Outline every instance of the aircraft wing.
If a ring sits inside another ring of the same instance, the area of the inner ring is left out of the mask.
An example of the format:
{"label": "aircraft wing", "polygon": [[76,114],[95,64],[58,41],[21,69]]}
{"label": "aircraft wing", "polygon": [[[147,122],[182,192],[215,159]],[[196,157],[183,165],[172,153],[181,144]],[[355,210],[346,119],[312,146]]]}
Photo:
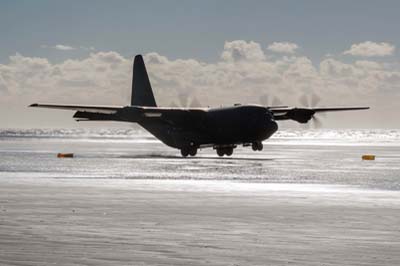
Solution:
{"label": "aircraft wing", "polygon": [[122,107],[124,106],[106,106],[84,105],[72,105],[39,103],[35,103],[28,106],[30,107],[49,108],[54,109],[69,110],[76,111],[73,117],[78,121],[93,121],[104,120],[115,121],[138,122],[145,118],[148,120],[158,120],[179,127],[185,127],[189,124],[190,126],[193,117],[198,117],[204,114],[203,109],[196,109],[188,110],[180,108],[164,108],[154,107],[132,106]]}
{"label": "aircraft wing", "polygon": [[296,109],[304,109],[316,112],[324,112],[343,111],[362,110],[370,109],[370,107],[325,107],[305,108],[299,108],[295,107],[291,108],[285,107],[287,108],[273,107],[272,106],[271,111],[275,114],[283,113]]}
{"label": "aircraft wing", "polygon": [[292,120],[296,121],[300,123],[307,123],[316,113],[323,112],[331,112],[346,111],[365,110],[370,108],[368,107],[326,107],[304,108],[299,108],[295,107],[293,108],[276,108],[270,109],[274,116],[274,120]]}
{"label": "aircraft wing", "polygon": [[29,107],[50,108],[55,109],[72,110],[80,112],[100,113],[103,114],[113,114],[117,112],[119,110],[123,108],[122,106],[104,106],[84,105],[73,105],[53,104],[43,104],[35,103],[30,105],[29,106]]}

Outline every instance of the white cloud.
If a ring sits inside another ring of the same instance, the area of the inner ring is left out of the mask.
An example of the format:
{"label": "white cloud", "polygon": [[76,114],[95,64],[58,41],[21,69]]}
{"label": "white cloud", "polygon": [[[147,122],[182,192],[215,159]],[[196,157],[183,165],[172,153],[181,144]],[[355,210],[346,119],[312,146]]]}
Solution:
{"label": "white cloud", "polygon": [[342,77],[343,78],[355,75],[356,67],[352,64],[347,64],[332,58],[327,58],[320,63],[320,73],[325,77],[331,78],[335,78]]}
{"label": "white cloud", "polygon": [[58,50],[65,51],[75,50],[77,48],[68,45],[58,44],[53,46],[49,45],[42,45],[39,47],[46,49],[54,49]]}
{"label": "white cloud", "polygon": [[275,42],[271,44],[270,44],[267,49],[274,52],[279,53],[287,53],[291,54],[296,52],[295,51],[300,47],[297,44],[289,42]]}
{"label": "white cloud", "polygon": [[91,51],[95,51],[96,49],[92,46],[83,46],[75,47],[68,45],[60,44],[56,44],[58,45],[42,45],[40,46],[41,48],[54,49],[62,51],[67,51],[78,50],[78,49],[82,50]]}
{"label": "white cloud", "polygon": [[107,99],[111,101],[123,101],[121,89],[129,87],[131,73],[129,73],[130,64],[130,60],[124,58],[115,52],[99,52],[88,55],[89,57],[79,60],[67,60],[58,64],[52,64],[46,58],[26,57],[19,54],[10,57],[10,62],[5,65],[0,64],[0,75],[5,82],[9,92],[9,100],[13,99],[17,101],[27,99],[38,101],[53,101],[60,100],[64,102],[86,102],[91,101],[99,103],[106,103]]}
{"label": "white cloud", "polygon": [[95,51],[96,49],[92,46],[88,47],[84,46],[80,46],[79,49],[90,51]]}
{"label": "white cloud", "polygon": [[164,64],[168,63],[168,61],[167,57],[159,55],[158,53],[153,52],[145,55],[145,58],[148,63],[153,64]]}
{"label": "white cloud", "polygon": [[[259,102],[259,97],[264,94],[272,94],[284,99],[285,104],[296,105],[300,95],[314,91],[323,96],[323,104],[341,105],[358,103],[363,104],[360,100],[374,99],[378,95],[395,94],[399,89],[400,70],[398,66],[388,66],[372,61],[361,60],[353,63],[345,63],[332,58],[324,58],[318,65],[314,65],[310,59],[304,56],[285,56],[275,60],[267,59],[258,43],[239,40],[225,43],[220,60],[213,63],[207,63],[194,59],[182,59],[172,60],[157,53],[149,53],[144,56],[157,101],[161,105],[168,105],[181,94],[196,96],[203,105],[218,106],[223,104]],[[127,58],[116,52],[108,52],[94,52],[82,59],[71,59],[58,63],[52,63],[44,58],[28,57],[18,54],[11,56],[8,64],[0,64],[0,102],[34,102],[38,101],[51,102],[92,104],[129,104],[132,73],[132,58]]]}
{"label": "white cloud", "polygon": [[224,49],[223,54],[222,52],[221,58],[226,61],[233,61],[237,62],[242,61],[261,61],[265,59],[265,55],[261,48],[260,44],[252,41],[248,42],[241,40],[237,40],[230,42],[225,42]]}
{"label": "white cloud", "polygon": [[75,48],[67,45],[58,44],[54,46],[54,49],[66,51],[71,50],[75,50]]}
{"label": "white cloud", "polygon": [[0,95],[4,95],[8,94],[8,90],[7,85],[3,77],[1,75],[0,77]]}
{"label": "white cloud", "polygon": [[384,66],[380,63],[372,61],[364,60],[359,60],[355,62],[355,65],[362,68],[369,69],[376,69],[376,70],[384,68],[382,67]]}
{"label": "white cloud", "polygon": [[379,43],[368,41],[357,44],[353,44],[350,48],[350,49],[343,52],[343,54],[357,56],[363,56],[367,57],[378,56],[386,56],[391,55],[393,54],[395,50],[395,46],[389,43],[387,43],[383,42]]}

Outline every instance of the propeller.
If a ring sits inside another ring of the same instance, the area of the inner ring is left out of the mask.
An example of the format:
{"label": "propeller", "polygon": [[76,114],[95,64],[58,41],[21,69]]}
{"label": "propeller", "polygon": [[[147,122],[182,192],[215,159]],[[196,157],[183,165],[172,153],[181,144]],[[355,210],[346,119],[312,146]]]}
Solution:
{"label": "propeller", "polygon": [[187,93],[180,93],[178,96],[179,102],[181,107],[187,107],[189,106],[188,102],[189,104],[189,97]]}
{"label": "propeller", "polygon": [[317,94],[313,93],[311,95],[305,94],[302,95],[299,100],[302,105],[311,108],[309,107],[313,107],[317,106],[321,99]]}
{"label": "propeller", "polygon": [[170,107],[174,107],[175,108],[179,107],[177,103],[176,105],[176,102],[172,101],[169,105]]}
{"label": "propeller", "polygon": [[[317,106],[321,100],[321,99],[317,94],[313,92],[311,95],[307,94],[303,94],[299,99],[300,102],[304,107],[309,108],[313,108]],[[310,121],[313,128],[321,128],[323,123],[322,122],[322,121],[313,114],[311,117],[311,121]],[[305,127],[309,127],[311,125],[307,123]]]}
{"label": "propeller", "polygon": [[201,107],[201,104],[199,100],[194,96],[191,101],[189,107],[195,108],[197,107]]}
{"label": "propeller", "polygon": [[172,107],[176,107],[187,108],[191,107],[192,108],[201,107],[201,104],[197,97],[195,96],[191,98],[188,93],[180,93],[178,96],[179,103],[178,105],[175,101],[171,102],[169,106]]}
{"label": "propeller", "polygon": [[276,106],[281,106],[282,104],[281,100],[276,96],[273,96],[271,99],[268,95],[264,94],[259,97],[259,101],[261,105],[269,107]]}

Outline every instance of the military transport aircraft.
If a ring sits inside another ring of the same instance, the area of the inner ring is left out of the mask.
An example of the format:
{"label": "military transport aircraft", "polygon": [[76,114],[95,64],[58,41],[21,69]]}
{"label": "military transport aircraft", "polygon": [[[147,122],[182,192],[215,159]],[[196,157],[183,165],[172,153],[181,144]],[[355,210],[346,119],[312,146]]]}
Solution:
{"label": "military transport aircraft", "polygon": [[142,56],[138,55],[134,58],[131,102],[130,106],[110,106],[43,104],[34,103],[29,107],[38,107],[60,109],[75,110],[74,118],[78,121],[117,121],[137,123],[168,146],[179,149],[183,157],[196,155],[198,149],[209,147],[214,148],[219,156],[230,156],[238,145],[251,146],[254,151],[261,151],[263,147],[262,141],[271,137],[279,129],[276,121],[285,120],[292,120],[302,123],[306,123],[313,119],[315,114],[320,112],[343,111],[369,109],[369,107],[307,108],[301,108],[282,106],[242,105],[235,105],[230,107],[212,108],[186,108],[158,107],[155,100]]}

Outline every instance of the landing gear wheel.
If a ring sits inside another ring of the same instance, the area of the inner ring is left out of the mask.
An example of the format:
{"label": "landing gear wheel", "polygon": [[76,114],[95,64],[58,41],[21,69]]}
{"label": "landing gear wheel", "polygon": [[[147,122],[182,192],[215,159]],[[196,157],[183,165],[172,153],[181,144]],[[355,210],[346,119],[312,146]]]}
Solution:
{"label": "landing gear wheel", "polygon": [[194,148],[194,147],[190,149],[189,152],[190,157],[191,156],[195,156],[197,153],[197,148]]}
{"label": "landing gear wheel", "polygon": [[261,151],[263,150],[263,145],[260,141],[258,144],[258,150]]}
{"label": "landing gear wheel", "polygon": [[189,150],[185,148],[182,148],[181,150],[181,154],[183,157],[187,157],[189,154]]}
{"label": "landing gear wheel", "polygon": [[225,153],[224,149],[217,149],[217,152],[218,156],[222,157],[222,155],[223,157]]}
{"label": "landing gear wheel", "polygon": [[252,149],[253,151],[257,151],[258,150],[258,146],[256,142],[252,143]]}
{"label": "landing gear wheel", "polygon": [[225,154],[228,156],[231,156],[233,153],[233,148],[228,148],[225,150]]}
{"label": "landing gear wheel", "polygon": [[263,146],[262,142],[256,142],[252,143],[252,150],[255,151],[259,151],[263,150]]}

